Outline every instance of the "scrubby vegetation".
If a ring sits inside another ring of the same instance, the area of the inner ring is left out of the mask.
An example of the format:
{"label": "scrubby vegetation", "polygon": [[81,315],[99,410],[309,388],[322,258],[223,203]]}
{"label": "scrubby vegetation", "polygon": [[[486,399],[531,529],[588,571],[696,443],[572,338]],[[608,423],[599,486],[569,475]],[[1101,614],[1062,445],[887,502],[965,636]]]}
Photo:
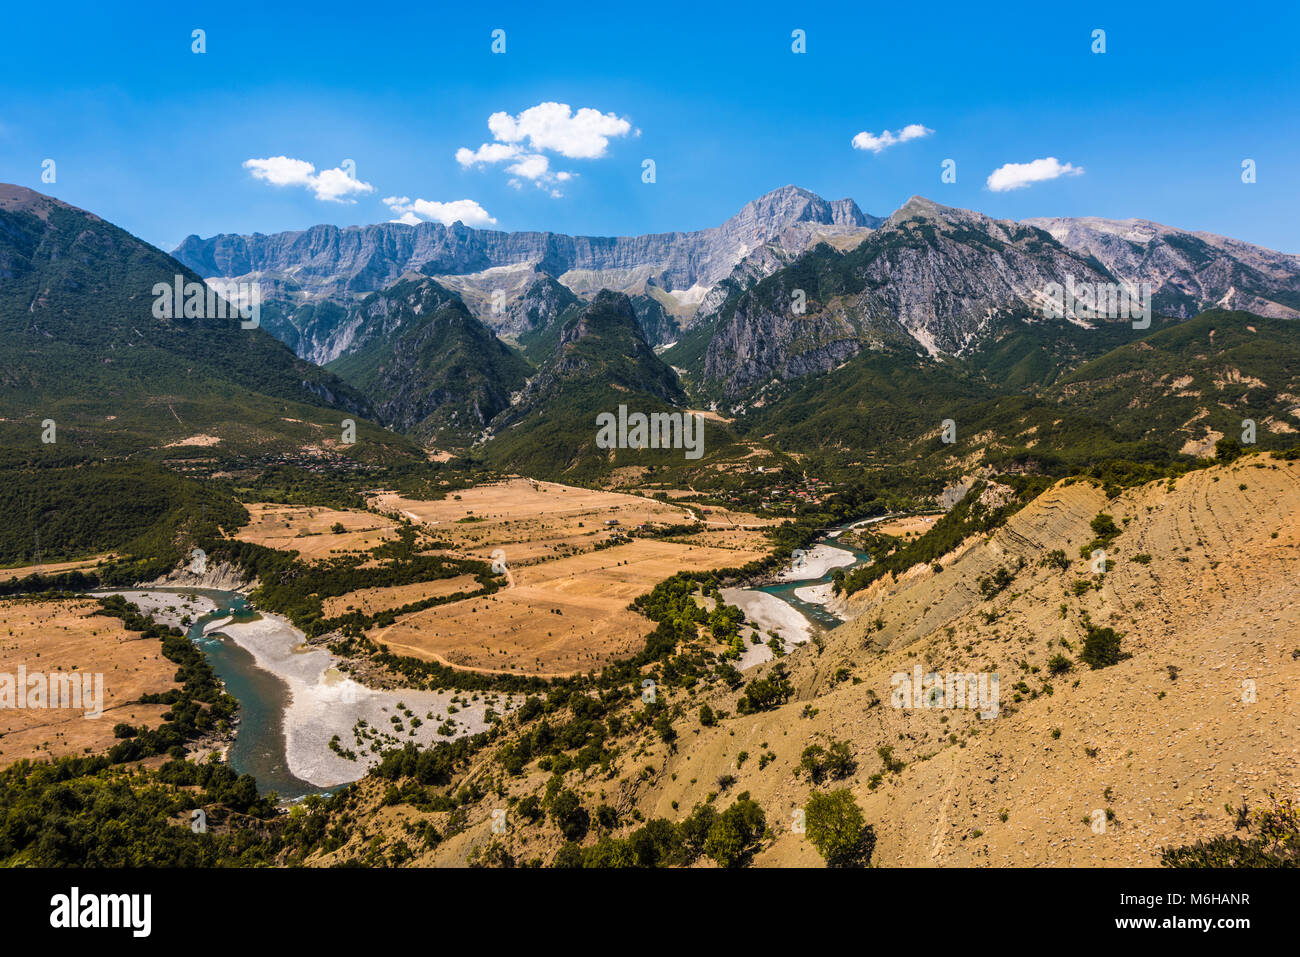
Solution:
{"label": "scrubby vegetation", "polygon": [[1300,868],[1300,807],[1291,799],[1269,794],[1267,806],[1251,810],[1244,800],[1238,809],[1227,804],[1226,810],[1233,817],[1235,833],[1188,845],[1162,849],[1159,863],[1170,868]]}

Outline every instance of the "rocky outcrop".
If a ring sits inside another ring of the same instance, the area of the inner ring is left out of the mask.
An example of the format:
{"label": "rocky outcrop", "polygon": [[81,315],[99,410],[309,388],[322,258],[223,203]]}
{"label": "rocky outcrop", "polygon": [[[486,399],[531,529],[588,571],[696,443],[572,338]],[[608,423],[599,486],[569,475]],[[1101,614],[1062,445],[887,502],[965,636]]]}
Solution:
{"label": "rocky outcrop", "polygon": [[1125,283],[1151,283],[1157,312],[1185,319],[1213,306],[1249,311],[1261,315],[1283,318],[1300,318],[1300,256],[1286,254],[1214,234],[1180,230],[1142,219],[1118,220],[1091,218],[1041,218],[1024,220],[1024,224],[1045,230],[1067,248],[1095,259]]}
{"label": "rocky outcrop", "polygon": [[528,374],[528,364],[470,312],[460,298],[432,280],[424,277],[405,281],[362,301],[356,337],[360,345],[332,367],[371,398],[379,421],[422,440],[447,445],[469,444],[492,418],[509,405],[511,394],[523,386]]}
{"label": "rocky outcrop", "polygon": [[972,345],[994,315],[1041,312],[1042,290],[1051,283],[1063,283],[1067,274],[1079,282],[1110,282],[1114,279],[1040,230],[914,197],[854,249],[841,253],[824,244],[763,280],[739,297],[731,314],[720,321],[705,356],[705,378],[722,384],[725,395],[736,396],[771,378],[782,380],[831,370],[864,349],[909,342],[930,355],[959,354]]}
{"label": "rocky outcrop", "polygon": [[573,292],[550,276],[541,275],[527,287],[522,297],[509,305],[495,321],[489,320],[488,324],[499,334],[520,334],[544,328],[560,318],[565,311],[581,302]]}

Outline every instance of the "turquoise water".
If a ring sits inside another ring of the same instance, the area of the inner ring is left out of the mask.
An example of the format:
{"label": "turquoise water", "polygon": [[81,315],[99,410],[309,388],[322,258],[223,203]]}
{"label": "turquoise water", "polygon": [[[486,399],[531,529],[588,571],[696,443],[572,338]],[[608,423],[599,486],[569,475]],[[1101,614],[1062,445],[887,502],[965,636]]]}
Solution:
{"label": "turquoise water", "polygon": [[[831,572],[817,578],[760,586],[756,590],[773,595],[790,605],[815,625],[825,629],[834,628],[844,622],[821,605],[804,601],[793,594],[797,589],[831,582]],[[870,555],[840,543],[837,538],[830,537],[833,532],[844,532],[853,526],[846,525],[836,529],[831,529],[812,544],[825,545],[853,553],[855,561],[852,565],[843,567],[846,573],[870,561]]]}
{"label": "turquoise water", "polygon": [[197,619],[187,628],[187,636],[199,646],[215,672],[225,683],[227,691],[240,702],[239,722],[227,761],[237,773],[254,775],[260,794],[275,792],[282,798],[293,799],[324,790],[299,779],[287,767],[283,715],[289,699],[289,688],[281,679],[257,666],[253,655],[228,638],[201,634],[208,622],[234,616],[236,621],[247,622],[260,617],[255,608],[239,593],[214,589],[186,588],[150,590],[202,595],[216,603],[216,610]]}

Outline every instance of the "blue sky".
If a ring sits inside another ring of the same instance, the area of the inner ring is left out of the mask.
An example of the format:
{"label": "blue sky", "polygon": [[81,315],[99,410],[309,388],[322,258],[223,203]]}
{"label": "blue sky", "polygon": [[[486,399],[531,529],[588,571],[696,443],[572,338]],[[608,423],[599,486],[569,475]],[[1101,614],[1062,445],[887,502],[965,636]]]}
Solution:
{"label": "blue sky", "polygon": [[[348,226],[397,218],[392,197],[437,204],[469,201],[500,228],[605,235],[701,228],[717,224],[762,192],[793,182],[829,198],[853,197],[866,212],[885,216],[913,194],[1011,219],[1043,215],[1137,217],[1229,235],[1289,252],[1300,252],[1300,145],[1297,4],[1131,4],[772,4],[423,4],[409,11],[365,3],[137,5],[119,11],[75,0],[57,5],[15,4],[6,12],[6,55],[0,63],[0,181],[24,184],[90,210],[169,250],[189,233],[272,232],[327,222]],[[356,181],[372,188],[329,202],[309,184],[276,186],[255,176],[248,159],[301,159],[319,173],[353,159]],[[986,183],[994,169],[1050,158],[1069,165],[1066,175],[999,192]],[[596,111],[603,119],[539,127],[529,109],[547,102]],[[929,132],[875,152],[850,145],[856,134],[897,134],[910,125]],[[456,151],[494,143],[512,158],[485,164],[458,163]],[[546,156],[544,176],[511,175],[506,168],[531,156],[534,175]],[[1257,183],[1242,184],[1240,164],[1248,157],[1257,163]],[[490,115],[508,114],[504,139],[489,130]],[[940,182],[944,159],[956,160],[957,183]],[[190,52],[195,28],[206,30],[207,53]],[[506,53],[491,53],[491,32],[506,30]],[[1091,53],[1093,29],[1106,30],[1106,53]],[[56,161],[56,183],[41,183],[42,160]],[[794,29],[806,31],[807,53],[791,52]],[[655,160],[656,183],[641,182],[645,158]]]}

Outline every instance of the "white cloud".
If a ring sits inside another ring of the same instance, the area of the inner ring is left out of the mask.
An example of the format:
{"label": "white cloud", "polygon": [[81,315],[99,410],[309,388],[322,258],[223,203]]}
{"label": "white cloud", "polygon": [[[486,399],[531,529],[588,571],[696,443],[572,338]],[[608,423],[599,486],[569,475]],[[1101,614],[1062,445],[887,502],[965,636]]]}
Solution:
{"label": "white cloud", "polygon": [[243,166],[251,170],[254,177],[278,186],[295,185],[309,185],[315,169],[312,163],[283,156],[260,159],[250,159],[244,162]]}
{"label": "white cloud", "polygon": [[562,195],[555,184],[571,181],[576,174],[569,171],[553,170],[548,152],[572,159],[596,159],[606,156],[611,139],[622,137],[634,132],[629,121],[612,113],[604,113],[592,108],[580,108],[575,112],[568,104],[544,102],[515,115],[502,111],[491,114],[487,123],[495,142],[481,144],[475,151],[463,146],[454,154],[458,163],[466,167],[509,162],[504,170],[512,176],[508,184],[519,189],[522,180],[526,180],[558,197]]}
{"label": "white cloud", "polygon": [[507,167],[507,171],[513,175],[536,181],[548,178],[550,174],[549,160],[546,156],[539,154],[526,154]]}
{"label": "white cloud", "polygon": [[339,167],[316,172],[314,165],[309,162],[284,156],[255,158],[245,161],[243,166],[251,171],[253,177],[278,187],[289,186],[301,186],[312,190],[318,200],[346,203],[355,203],[348,196],[373,192],[374,188],[371,184],[358,180],[350,172]]}
{"label": "white cloud", "polygon": [[393,221],[414,225],[426,221],[435,221],[447,226],[458,221],[468,226],[477,227],[496,224],[497,220],[489,215],[483,207],[473,200],[466,199],[444,202],[393,196],[382,199],[392,212],[400,215]]}
{"label": "white cloud", "polygon": [[861,150],[868,150],[878,154],[890,146],[931,135],[934,131],[920,124],[910,124],[902,128],[897,134],[885,129],[878,135],[863,131],[855,135],[851,141],[853,148]]}
{"label": "white cloud", "polygon": [[504,143],[521,143],[526,140],[530,149],[537,151],[548,150],[570,158],[599,158],[605,155],[610,139],[627,135],[632,129],[630,122],[612,113],[603,114],[592,108],[580,108],[575,114],[567,103],[544,102],[513,116],[505,112],[492,113],[487,124],[496,141]]}
{"label": "white cloud", "polygon": [[455,157],[458,163],[463,166],[479,165],[498,162],[513,158],[522,152],[520,147],[514,144],[493,143],[481,145],[478,150],[471,150],[463,147],[457,150]]}
{"label": "white cloud", "polygon": [[987,178],[986,185],[991,191],[1005,191],[1027,187],[1032,183],[1051,180],[1063,176],[1081,175],[1085,170],[1081,167],[1076,167],[1069,163],[1062,164],[1054,157],[1046,157],[1027,163],[1007,163],[992,172]]}

